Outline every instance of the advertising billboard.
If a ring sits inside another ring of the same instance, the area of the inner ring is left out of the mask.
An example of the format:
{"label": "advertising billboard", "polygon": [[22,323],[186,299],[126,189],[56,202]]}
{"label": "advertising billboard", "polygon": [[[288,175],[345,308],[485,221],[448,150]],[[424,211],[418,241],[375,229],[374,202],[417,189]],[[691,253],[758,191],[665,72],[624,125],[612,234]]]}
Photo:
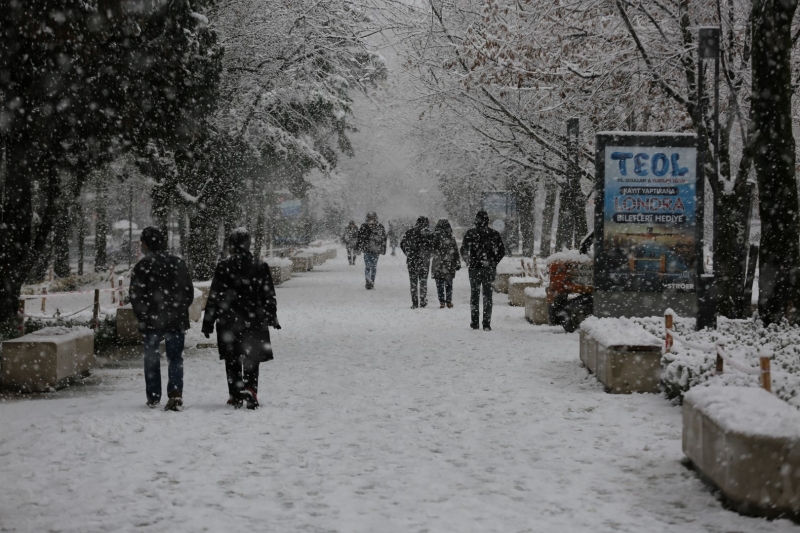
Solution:
{"label": "advertising billboard", "polygon": [[611,134],[598,136],[597,157],[598,190],[595,219],[595,288],[603,291],[692,293],[696,291],[700,235],[702,228],[697,173],[697,152],[694,135],[670,135]]}
{"label": "advertising billboard", "polygon": [[[489,216],[490,226],[500,233],[507,247],[518,240],[517,224],[518,223],[516,197],[513,192],[505,191],[497,191],[493,192],[484,192],[482,196],[482,208]],[[514,251],[517,246],[513,246]]]}

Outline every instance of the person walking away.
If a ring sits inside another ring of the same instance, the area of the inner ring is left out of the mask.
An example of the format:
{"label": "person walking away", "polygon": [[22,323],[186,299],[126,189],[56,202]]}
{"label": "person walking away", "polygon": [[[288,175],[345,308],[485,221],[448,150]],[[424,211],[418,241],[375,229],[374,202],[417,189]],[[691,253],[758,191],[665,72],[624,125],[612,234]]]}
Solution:
{"label": "person walking away", "polygon": [[405,232],[400,244],[401,249],[406,256],[406,261],[409,274],[412,303],[412,309],[427,306],[427,279],[429,272],[432,247],[432,235],[430,231],[427,217],[422,216],[417,219],[414,227]]}
{"label": "person walking away", "polygon": [[389,244],[392,250],[391,253],[392,257],[396,255],[396,248],[398,245],[398,239],[397,230],[394,224],[390,220],[388,223],[388,232]]}
{"label": "person walking away", "polygon": [[374,211],[367,214],[366,220],[359,230],[357,244],[357,249],[364,254],[365,270],[366,289],[370,290],[374,289],[374,285],[379,257],[386,254],[386,248],[387,234],[384,226],[379,223],[377,215]]}
{"label": "person walking away", "polygon": [[478,330],[480,318],[479,307],[481,292],[483,296],[483,329],[491,332],[492,298],[492,286],[495,279],[497,265],[507,253],[499,232],[489,227],[489,217],[486,211],[478,211],[475,220],[475,227],[468,230],[462,242],[461,251],[461,256],[468,266],[468,271],[471,291],[470,296],[471,322],[470,327]]}
{"label": "person walking away", "polygon": [[228,236],[229,256],[218,263],[213,277],[205,310],[202,332],[208,338],[216,326],[219,357],[224,360],[229,394],[228,403],[239,409],[246,401],[247,409],[255,409],[259,407],[258,396],[259,364],[273,359],[269,327],[281,329],[277,319],[277,305],[274,285],[268,264],[256,259],[250,251],[251,237],[245,228],[237,228]]}
{"label": "person walking away", "polygon": [[183,373],[183,354],[186,330],[190,327],[188,311],[194,297],[194,289],[188,269],[183,260],[167,252],[165,236],[155,227],[150,226],[143,229],[141,236],[141,248],[144,256],[135,266],[132,272],[130,286],[130,300],[144,343],[144,371],[147,406],[153,409],[159,405],[162,393],[159,344],[164,339],[168,364],[167,402],[164,410],[177,411],[182,410]]}
{"label": "person walking away", "polygon": [[432,275],[436,284],[440,308],[453,308],[452,302],[453,280],[457,271],[461,268],[461,260],[458,248],[451,225],[447,219],[440,219],[436,225],[433,235],[432,260]]}
{"label": "person walking away", "polygon": [[356,261],[357,251],[358,228],[354,221],[351,220],[345,231],[342,239],[346,247],[348,258],[349,265],[355,265]]}

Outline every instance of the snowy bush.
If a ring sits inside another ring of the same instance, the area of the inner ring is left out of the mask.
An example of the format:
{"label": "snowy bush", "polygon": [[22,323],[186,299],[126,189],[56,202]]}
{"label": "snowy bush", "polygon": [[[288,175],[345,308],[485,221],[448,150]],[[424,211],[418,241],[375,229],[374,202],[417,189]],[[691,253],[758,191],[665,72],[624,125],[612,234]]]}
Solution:
{"label": "snowy bush", "polygon": [[[695,343],[708,345],[718,341],[724,341],[727,354],[741,367],[759,370],[759,355],[770,355],[774,394],[800,409],[800,328],[790,325],[786,322],[764,326],[762,322],[750,320],[731,320],[719,317],[717,331],[704,330],[700,332],[694,331],[695,319],[675,318],[674,327],[678,336]],[[715,376],[716,353],[692,349],[676,341],[670,353],[664,354],[662,361],[663,374],[662,379],[668,396],[672,398],[680,397],[692,387],[712,384],[759,387],[760,383],[758,374],[746,374],[725,363],[723,375]],[[633,321],[660,338],[664,337],[664,317],[633,318]]]}

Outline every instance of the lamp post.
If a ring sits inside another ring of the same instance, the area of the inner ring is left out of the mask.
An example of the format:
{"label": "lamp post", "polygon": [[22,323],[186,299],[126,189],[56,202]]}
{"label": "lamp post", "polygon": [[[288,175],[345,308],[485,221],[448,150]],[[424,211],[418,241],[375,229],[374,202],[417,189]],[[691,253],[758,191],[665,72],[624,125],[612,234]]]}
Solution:
{"label": "lamp post", "polygon": [[[706,328],[715,329],[717,324],[717,301],[718,297],[715,277],[713,273],[706,273],[704,262],[705,193],[706,175],[706,148],[714,147],[711,165],[713,179],[717,179],[719,168],[718,158],[719,136],[719,73],[720,27],[700,27],[699,31],[698,48],[697,110],[698,139],[699,143],[698,158],[699,173],[697,183],[697,223],[702,225],[699,229],[699,235],[697,247],[697,286],[696,284],[698,310],[695,329],[700,330]],[[705,126],[706,109],[705,82],[705,60],[714,60],[714,88],[713,133],[711,136]],[[716,208],[712,222],[713,252],[718,248]],[[711,254],[716,259],[717,253]]]}

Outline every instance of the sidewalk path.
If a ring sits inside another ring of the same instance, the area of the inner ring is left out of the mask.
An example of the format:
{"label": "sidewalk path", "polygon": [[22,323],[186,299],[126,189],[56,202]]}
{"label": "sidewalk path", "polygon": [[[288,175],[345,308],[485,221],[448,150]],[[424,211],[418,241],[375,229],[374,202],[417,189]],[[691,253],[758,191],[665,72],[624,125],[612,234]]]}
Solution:
{"label": "sidewalk path", "polygon": [[123,531],[190,533],[208,531],[384,533],[661,532],[797,532],[793,523],[745,518],[725,509],[695,475],[682,465],[680,410],[658,395],[608,396],[578,363],[578,335],[526,323],[521,308],[509,308],[505,295],[497,295],[492,332],[470,331],[466,271],[457,277],[455,309],[439,310],[431,281],[431,308],[411,311],[403,259],[382,257],[375,291],[364,291],[362,265],[351,267],[340,257],[278,288],[281,330],[273,335],[276,360],[262,366],[260,411],[235,411],[228,406],[223,366],[213,350],[190,350],[186,360],[185,411],[176,414],[146,409],[141,368],[106,368],[95,372],[94,384],[22,401],[0,401],[0,531],[100,533]]}

